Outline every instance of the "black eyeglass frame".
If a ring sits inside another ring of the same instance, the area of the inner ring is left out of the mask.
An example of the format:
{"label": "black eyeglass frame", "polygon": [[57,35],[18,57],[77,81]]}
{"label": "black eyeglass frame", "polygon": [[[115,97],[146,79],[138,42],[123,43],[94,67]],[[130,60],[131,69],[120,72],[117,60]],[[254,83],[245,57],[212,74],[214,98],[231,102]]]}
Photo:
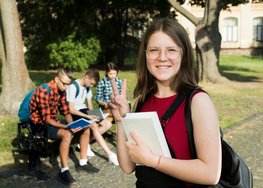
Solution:
{"label": "black eyeglass frame", "polygon": [[71,83],[72,82],[68,83],[63,82],[58,76],[59,81],[61,82],[63,86],[69,86]]}

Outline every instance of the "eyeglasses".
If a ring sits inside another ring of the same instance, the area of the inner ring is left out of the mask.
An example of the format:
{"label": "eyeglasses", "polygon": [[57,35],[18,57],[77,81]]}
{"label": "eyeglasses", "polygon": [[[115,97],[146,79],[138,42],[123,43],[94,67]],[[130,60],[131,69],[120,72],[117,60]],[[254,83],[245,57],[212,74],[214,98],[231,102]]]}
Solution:
{"label": "eyeglasses", "polygon": [[63,82],[58,76],[59,81],[61,82],[63,86],[69,86],[71,83],[72,82],[68,83]]}
{"label": "eyeglasses", "polygon": [[[146,49],[145,51],[149,58],[153,60],[154,60],[161,56],[160,55],[162,50],[159,48],[154,47],[152,48]],[[179,49],[178,49],[174,47],[170,47],[165,49],[165,53],[167,58],[173,60],[177,58],[180,54],[180,53]]]}

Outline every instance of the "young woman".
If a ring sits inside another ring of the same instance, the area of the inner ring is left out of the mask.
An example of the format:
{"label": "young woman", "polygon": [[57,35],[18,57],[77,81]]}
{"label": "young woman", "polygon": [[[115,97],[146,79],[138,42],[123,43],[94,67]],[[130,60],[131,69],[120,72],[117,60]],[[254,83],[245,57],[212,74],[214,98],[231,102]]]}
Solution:
{"label": "young woman", "polygon": [[[121,124],[121,120],[129,110],[129,106],[126,97],[126,79],[123,84],[122,92],[118,93],[114,81],[112,84],[114,93],[111,97],[112,101],[110,104],[111,110],[117,126],[117,153],[119,162],[123,171],[128,174],[134,172],[137,178],[136,187],[197,187],[197,185],[211,185],[215,184],[219,181],[221,170],[221,150],[219,124],[217,114],[213,104],[207,93],[202,90],[198,90],[194,95],[191,101],[191,108],[194,139],[197,155],[196,159],[191,158],[186,127],[186,122],[184,118],[184,101],[170,119],[163,129],[167,141],[171,151],[177,158],[169,158],[154,155],[135,133],[137,132],[132,132],[131,135],[135,142],[134,144],[128,142]],[[193,56],[193,50],[186,30],[178,23],[174,19],[165,18],[154,21],[147,30],[141,42],[137,67],[137,84],[133,93],[143,105],[140,111],[144,112],[151,111],[156,111],[160,119],[174,100],[181,93],[185,92],[191,87],[196,87],[198,84],[198,76]]]}
{"label": "young woman", "polygon": [[96,92],[96,101],[99,105],[104,111],[109,109],[108,103],[110,102],[110,95],[112,92],[112,87],[110,81],[110,80],[114,80],[117,86],[118,91],[121,92],[122,82],[123,81],[119,78],[118,77],[118,70],[119,72],[117,65],[111,62],[109,63],[107,63],[105,70],[105,74],[104,78],[99,81],[97,85]]}

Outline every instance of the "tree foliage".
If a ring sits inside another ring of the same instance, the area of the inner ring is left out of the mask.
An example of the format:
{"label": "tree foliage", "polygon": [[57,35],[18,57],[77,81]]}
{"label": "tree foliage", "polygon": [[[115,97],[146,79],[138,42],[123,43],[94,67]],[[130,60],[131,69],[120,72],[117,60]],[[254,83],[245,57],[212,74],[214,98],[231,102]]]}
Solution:
{"label": "tree foliage", "polygon": [[60,40],[57,42],[52,43],[47,46],[48,50],[50,51],[49,55],[50,67],[54,68],[63,66],[72,70],[78,70],[83,71],[83,70],[88,68],[90,64],[94,63],[97,59],[98,55],[101,50],[99,42],[95,37],[90,38],[83,41],[74,40],[76,35],[76,33],[72,33],[72,34],[66,37],[65,40]]}
{"label": "tree foliage", "polygon": [[[91,0],[81,1],[73,0],[69,1],[53,0],[18,0],[19,11],[21,16],[22,28],[25,39],[25,43],[28,50],[26,54],[28,64],[31,68],[37,66],[43,68],[54,68],[58,65],[65,63],[64,59],[58,56],[50,55],[50,47],[58,49],[62,42],[73,33],[77,33],[72,43],[81,43],[87,39],[95,37],[99,40],[101,48],[96,63],[102,66],[107,62],[112,61],[116,63],[121,67],[123,66],[126,58],[137,55],[138,48],[141,37],[151,20],[157,17],[171,17],[175,18],[177,11],[181,13],[193,23],[196,25],[196,41],[197,57],[199,64],[201,79],[214,82],[218,81],[221,76],[218,69],[219,63],[219,52],[221,44],[221,35],[218,28],[218,22],[221,9],[229,8],[228,5],[236,5],[247,2],[249,0],[170,0],[166,1],[160,0],[114,0],[110,1],[104,0]],[[182,3],[190,3],[190,4],[204,7],[204,15],[201,20],[181,6]],[[79,62],[79,58],[70,55],[71,64]],[[70,67],[80,69],[84,66],[66,65]],[[172,11],[171,6],[175,7],[176,11]],[[85,44],[81,46],[85,49]]]}
{"label": "tree foliage", "polygon": [[28,1],[22,0],[17,0],[22,23],[22,29],[25,40],[25,44],[28,50],[26,54],[27,58],[27,62],[30,68],[36,67],[49,68],[51,64],[48,63],[50,58],[47,46],[63,40],[72,33],[76,32],[75,42],[89,38],[95,37],[100,41],[101,51],[97,60],[97,64],[103,64],[109,61],[114,61],[121,67],[124,63],[125,58],[137,54],[140,38],[147,25],[152,18],[160,16],[165,16],[174,15],[170,11],[170,6],[167,1],[153,0],[125,0],[121,1],[117,0],[110,1],[104,0],[91,0],[81,1],[73,0],[69,1],[53,0],[32,0]]}

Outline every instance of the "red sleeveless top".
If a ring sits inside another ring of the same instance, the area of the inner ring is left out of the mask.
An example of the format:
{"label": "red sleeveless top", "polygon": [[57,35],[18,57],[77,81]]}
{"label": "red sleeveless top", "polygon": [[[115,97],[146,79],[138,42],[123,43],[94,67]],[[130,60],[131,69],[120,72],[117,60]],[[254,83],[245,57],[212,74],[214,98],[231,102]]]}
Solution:
{"label": "red sleeveless top", "polygon": [[[170,147],[174,153],[177,159],[191,159],[191,157],[188,139],[187,133],[186,122],[184,118],[184,113],[185,99],[180,105],[176,111],[170,118],[168,122],[163,128],[165,136]],[[152,95],[151,95],[142,106],[141,111],[142,112],[156,111],[160,120],[175,99],[176,99],[177,95],[172,96],[164,98],[159,98]]]}

